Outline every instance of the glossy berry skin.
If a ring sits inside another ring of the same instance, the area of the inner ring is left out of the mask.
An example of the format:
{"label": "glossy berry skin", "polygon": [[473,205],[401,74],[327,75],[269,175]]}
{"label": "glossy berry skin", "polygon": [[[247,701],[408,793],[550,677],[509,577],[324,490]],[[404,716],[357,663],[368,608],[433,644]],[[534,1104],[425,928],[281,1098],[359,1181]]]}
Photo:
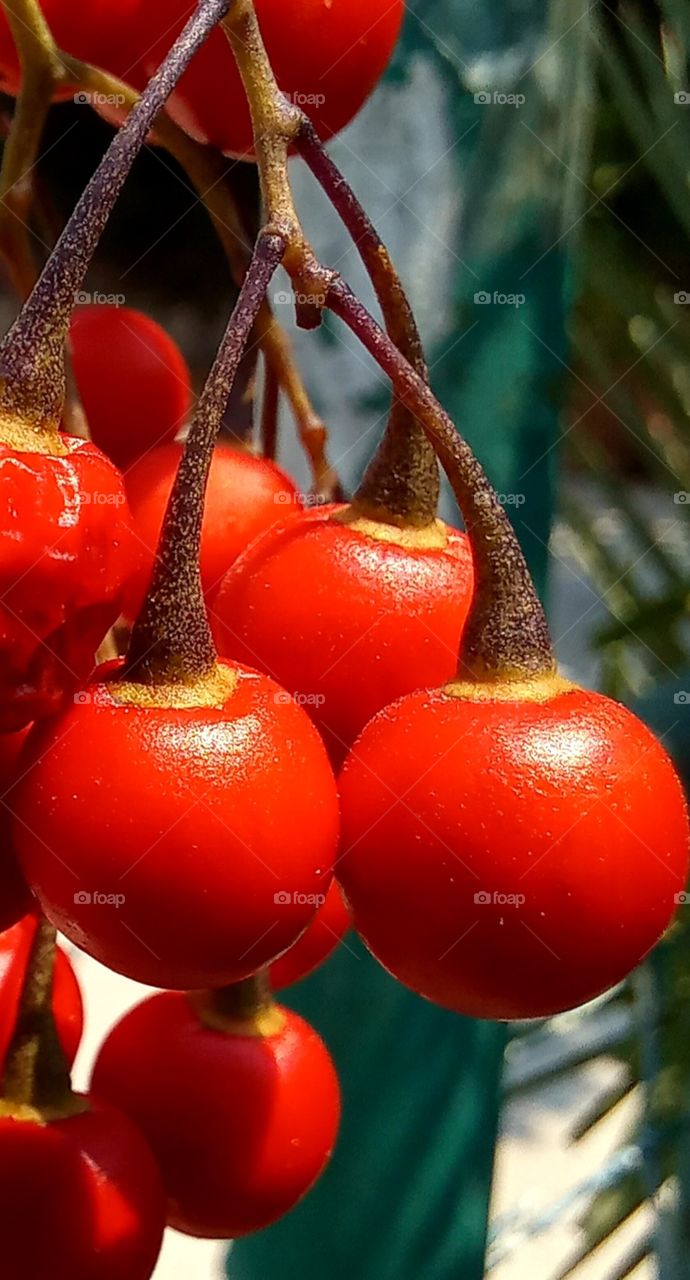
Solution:
{"label": "glossy berry skin", "polygon": [[337,872],[352,910],[355,926],[374,955],[397,979],[434,1002],[471,1016],[494,1019],[523,1019],[547,1016],[582,1004],[621,981],[653,947],[670,922],[688,871],[688,823],[684,796],[670,760],[652,734],[625,708],[596,693],[573,689],[539,701],[476,701],[440,693],[416,693],[383,712],[366,728],[347,761],[342,775],[343,841]]}
{"label": "glossy berry skin", "polygon": [[[202,583],[207,602],[213,599],[227,570],[254,539],[272,525],[283,514],[300,510],[300,500],[292,480],[273,462],[253,455],[241,447],[221,443],[215,448],[209,479],[202,534],[201,565]],[[136,617],[148,585],[167,506],[183,451],[182,444],[174,444],[152,451],[131,468],[126,477],[127,492],[134,518],[136,532],[143,549],[141,571],[131,580],[127,602],[128,617]]]}
{"label": "glossy berry skin", "polygon": [[[0,1065],[4,1062],[6,1052],[11,1040],[28,963],[38,924],[38,917],[32,913],[11,928],[0,934]],[[53,987],[53,1012],[59,1039],[69,1066],[73,1064],[83,1033],[83,1005],[79,985],[68,956],[58,947],[56,954]]]}
{"label": "glossy berry skin", "polygon": [[[360,109],[384,73],[398,38],[404,9],[403,0],[256,0],[256,11],[264,42],[280,88],[308,115],[324,140],[341,130]],[[167,106],[178,123],[200,141],[210,142],[232,156],[253,156],[253,138],[248,105],[230,47],[222,32],[217,30],[197,55]],[[144,60],[148,74],[155,69],[194,7],[192,0],[167,0],[165,5],[144,0],[140,13],[138,31],[153,49]]]}
{"label": "glossy berry skin", "polygon": [[154,996],[135,1008],[118,1024],[101,1049],[92,1080],[92,1090],[124,1110],[145,1134],[161,1170],[168,1199],[168,1224],[190,1235],[209,1238],[236,1238],[264,1228],[292,1209],[320,1176],[335,1146],[340,1116],[340,1093],[334,1066],[320,1038],[299,1016],[282,1008],[279,1029],[265,1035],[217,1029],[204,1025],[186,995],[166,993]]}
{"label": "glossy berry skin", "polygon": [[92,673],[96,649],[120,614],[125,584],[139,560],[121,477],[110,461],[93,444],[62,435],[64,455],[22,452],[0,445],[0,732],[11,732],[54,713]]}
{"label": "glossy berry skin", "polygon": [[192,401],[191,374],[179,347],[160,325],[144,314],[131,308],[105,305],[91,305],[78,308],[73,315],[70,331],[70,347],[74,372],[92,439],[122,471],[157,446],[172,442],[189,417]]}
{"label": "glossy berry skin", "polygon": [[19,732],[0,734],[0,935],[21,920],[35,905],[35,901],[19,869],[10,844],[10,820],[6,802],[17,775],[17,763],[28,729]]}
{"label": "glossy berry skin", "polygon": [[270,971],[271,986],[275,990],[280,990],[296,983],[310,975],[326,961],[340,944],[351,926],[350,914],[338,885],[334,880],[326,896],[326,900],[304,934],[293,947],[272,964]]}
{"label": "glossy berry skin", "polygon": [[164,1202],[159,1173],[144,1140],[126,1117],[99,1102],[83,1113],[46,1123],[0,1115],[0,1199],[2,1222],[3,1280],[114,1280],[149,1280],[161,1246],[164,1223]]}
{"label": "glossy berry skin", "polygon": [[448,545],[441,548],[407,546],[379,539],[338,518],[346,507],[313,509],[274,526],[237,561],[224,580],[210,613],[214,636],[221,655],[259,666],[298,698],[320,730],[335,766],[339,765],[363,726],[383,707],[412,690],[450,680],[456,667],[459,642],[474,588],[471,558],[467,536],[444,525]]}
{"label": "glossy berry skin", "polygon": [[[103,68],[132,83],[140,84],[143,72],[138,66],[138,55],[131,37],[132,25],[136,21],[143,0],[89,0],[88,5],[76,6],[64,0],[42,0],[41,8],[59,47],[76,57]],[[4,92],[16,97],[21,81],[19,60],[5,14],[0,11],[0,86]],[[66,99],[74,96],[74,89],[64,89],[56,96]]]}
{"label": "glossy berry skin", "polygon": [[[224,682],[216,705],[176,708],[122,703],[116,682],[88,685],[83,700],[32,736],[24,762],[26,773],[12,799],[14,844],[25,875],[47,915],[67,937],[110,968],[149,985],[181,989],[212,988],[250,976],[294,943],[311,921],[331,879],[339,826],[336,784],[323,747],[307,716],[268,679],[244,668],[222,668]],[[87,900],[92,893],[115,897],[115,903]]]}

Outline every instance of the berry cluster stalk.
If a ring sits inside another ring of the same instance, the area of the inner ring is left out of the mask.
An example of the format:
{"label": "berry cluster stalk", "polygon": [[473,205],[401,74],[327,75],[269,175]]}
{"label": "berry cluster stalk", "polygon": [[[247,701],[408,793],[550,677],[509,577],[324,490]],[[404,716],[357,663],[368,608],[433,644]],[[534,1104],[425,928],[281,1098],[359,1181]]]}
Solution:
{"label": "berry cluster stalk", "polygon": [[65,395],[64,348],[75,297],[83,284],[91,260],[122,187],[154,121],[191,60],[226,11],[231,0],[202,0],[151,82],[111,144],[98,169],[89,182],[26,304],[0,346],[0,417],[6,421],[18,421],[36,434],[58,431]]}
{"label": "berry cluster stalk", "polygon": [[[397,399],[430,442],[448,474],[466,523],[475,559],[477,589],[460,659],[460,673],[464,678],[489,683],[554,674],[555,662],[546,620],[514,530],[483,469],[434,396],[425,380],[426,370],[408,304],[385,250],[351,190],[323,149],[305,116],[280,93],[263,44],[252,0],[236,0],[222,25],[230,41],[249,101],[268,226],[280,224],[288,240],[284,263],[298,294],[312,300],[306,312],[298,308],[297,321],[312,328],[326,306],[344,320],[391,379]],[[288,170],[288,153],[292,143],[300,149],[362,248],[380,298],[386,298],[388,337],[336,272],[320,263],[306,238],[295,207]]]}

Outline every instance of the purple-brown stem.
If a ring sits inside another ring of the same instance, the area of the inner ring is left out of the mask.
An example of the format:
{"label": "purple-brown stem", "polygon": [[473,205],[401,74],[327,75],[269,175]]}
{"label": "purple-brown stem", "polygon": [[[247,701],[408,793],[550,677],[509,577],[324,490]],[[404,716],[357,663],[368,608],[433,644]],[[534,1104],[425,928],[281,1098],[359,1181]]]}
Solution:
{"label": "purple-brown stem", "polygon": [[555,662],[548,625],[517,536],[484,470],[423,379],[416,372],[341,278],[333,277],[327,294],[327,306],[348,325],[393,383],[396,392],[428,436],[450,480],[465,521],[473,551],[477,582],[476,595],[462,645],[459,675],[476,680],[526,679],[555,673]]}
{"label": "purple-brown stem", "polygon": [[[423,380],[428,381],[428,371],[421,338],[410,303],[385,245],[351,187],[326,151],[310,121],[305,116],[295,139],[295,145],[350,233],[370,278],[380,305],[389,337]],[[440,492],[438,464],[435,452],[407,405],[396,396],[384,437],[360,484],[354,501],[376,515],[388,516],[406,525],[426,526],[436,517]]]}
{"label": "purple-brown stem", "polygon": [[198,404],[166,513],[149,591],[132,635],[124,677],[148,685],[190,682],[211,673],[217,661],[202,590],[199,562],[205,496],[213,451],[233,381],[271,279],[283,257],[287,241],[281,232],[264,231],[259,237],[239,297]]}
{"label": "purple-brown stem", "polygon": [[231,0],[200,0],[198,7],[118,133],[79,200],[29,298],[0,346],[0,375],[4,384],[0,393],[0,408],[8,415],[23,419],[36,429],[58,429],[65,395],[64,347],[75,297],[83,284],[92,257],[122,187],[158,113],[196,53],[229,8]]}

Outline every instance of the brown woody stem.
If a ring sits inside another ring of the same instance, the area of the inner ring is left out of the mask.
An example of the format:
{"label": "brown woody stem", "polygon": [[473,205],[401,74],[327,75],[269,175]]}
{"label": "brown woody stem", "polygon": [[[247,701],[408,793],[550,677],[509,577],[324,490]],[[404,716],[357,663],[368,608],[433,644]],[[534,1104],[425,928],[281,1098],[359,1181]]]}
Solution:
{"label": "brown woody stem", "polygon": [[460,676],[485,682],[525,679],[555,673],[555,661],[546,619],[516,534],[505,511],[478,460],[419,374],[412,368],[343,280],[333,280],[328,293],[328,305],[349,327],[393,382],[395,389],[431,441],[450,480],[465,521],[474,557],[477,583],[475,598],[460,654]]}
{"label": "brown woody stem", "polygon": [[46,919],[40,919],[32,946],[13,1036],[6,1055],[2,1093],[4,1102],[16,1107],[59,1111],[70,1107],[72,1096],[69,1070],[57,1034],[52,1008],[53,979],[56,949],[56,930]]}
{"label": "brown woody stem", "polygon": [[83,283],[92,257],[122,187],[158,113],[195,54],[227,10],[230,0],[200,0],[198,7],[111,144],[105,156],[85,190],[21,313],[0,345],[0,410],[6,419],[17,419],[37,433],[57,432],[65,397],[64,348],[75,297]]}
{"label": "brown woody stem", "polygon": [[[438,462],[433,448],[406,405],[396,397],[382,442],[364,476],[353,501],[371,517],[411,526],[425,526],[436,518],[440,491]],[[304,116],[296,140],[297,148],[350,233],[370,278],[380,305],[389,337],[423,379],[428,382],[428,371],[421,338],[411,306],[387,249],[351,187],[326,151],[310,121]]]}
{"label": "brown woody stem", "polygon": [[124,677],[137,683],[152,685],[190,683],[212,672],[217,660],[202,591],[199,561],[205,495],[213,451],[232,385],[251,331],[271,279],[285,252],[286,237],[279,231],[264,230],[260,235],[232,316],[196,410],[165,517],[150,588],[139,619],[134,627]]}

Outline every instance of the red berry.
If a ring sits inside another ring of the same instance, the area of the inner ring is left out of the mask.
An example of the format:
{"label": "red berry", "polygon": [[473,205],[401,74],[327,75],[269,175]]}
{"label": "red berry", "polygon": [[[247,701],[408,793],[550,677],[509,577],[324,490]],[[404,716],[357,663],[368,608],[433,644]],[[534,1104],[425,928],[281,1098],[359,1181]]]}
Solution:
{"label": "red berry", "polygon": [[[201,555],[202,583],[207,600],[212,599],[226,571],[253,540],[273,524],[287,510],[300,510],[299,496],[291,479],[275,464],[232,445],[219,444],[214,451],[205,505]],[[126,478],[127,491],[135,522],[135,530],[144,550],[141,572],[131,580],[126,610],[129,617],[136,617],[146,592],[169,498],[183,451],[181,443],[152,451],[131,468]]]}
{"label": "red berry", "polygon": [[166,993],[152,997],[128,1013],[106,1040],[94,1068],[93,1092],[118,1104],[142,1129],[159,1163],[168,1197],[168,1224],[188,1234],[211,1238],[235,1238],[266,1227],[294,1207],[321,1174],[334,1148],[340,1117],[339,1085],[331,1058],[317,1034],[297,1014],[273,1006],[270,1028],[260,1032],[253,1023],[207,1026],[185,995]]}
{"label": "red berry", "polygon": [[338,874],[353,912],[354,924],[377,959],[399,980],[431,1000],[462,1013],[482,1018],[513,1019],[542,1017],[582,1004],[622,980],[646,955],[669,924],[688,871],[688,822],[683,793],[669,758],[647,729],[625,708],[597,694],[546,681],[533,699],[477,692],[475,699],[443,691],[413,694],[383,712],[364,730],[342,773],[343,841]]}
{"label": "red berry", "polygon": [[[77,7],[68,0],[41,0],[41,8],[59,47],[76,57],[108,70],[123,79],[140,85],[142,73],[137,67],[138,57],[131,34],[143,0],[89,0],[88,4]],[[3,92],[16,96],[19,90],[21,79],[18,55],[4,11],[0,10],[0,86]],[[74,97],[74,88],[65,88],[57,96],[61,98]]]}
{"label": "red berry", "polygon": [[219,667],[206,686],[207,705],[190,705],[188,685],[175,690],[166,706],[157,701],[155,688],[116,683],[117,664],[100,672],[103,683],[90,684],[80,701],[32,735],[24,761],[25,774],[12,798],[14,840],[23,871],[51,921],[69,938],[112,969],[154,986],[187,989],[222,986],[258,971],[295,942],[313,918],[318,899],[329,887],[338,836],[338,806],[335,782],[323,747],[307,716],[268,679],[244,668]]}
{"label": "red berry", "polygon": [[[0,1065],[4,1062],[5,1056],[12,1037],[28,963],[38,924],[36,914],[27,916],[17,924],[0,935]],[[59,948],[56,953],[52,1005],[59,1039],[69,1066],[73,1063],[82,1038],[83,1028],[83,1006],[79,984],[69,959]]]}
{"label": "red berry", "polygon": [[7,1103],[0,1114],[0,1199],[2,1223],[2,1280],[142,1280],[152,1275],[161,1244],[164,1221],[164,1200],[158,1171],[146,1145],[127,1117],[100,1103],[81,1113],[54,1120],[19,1118],[7,1114]]}
{"label": "red berry", "polygon": [[279,990],[294,984],[308,976],[327,960],[343,939],[351,925],[350,915],[337,883],[333,882],[326,896],[326,900],[304,934],[293,947],[272,964],[270,971],[270,981],[273,989]]}
{"label": "red berry", "polygon": [[144,314],[130,308],[105,305],[79,307],[73,315],[70,332],[70,345],[74,372],[93,441],[123,470],[156,446],[173,440],[188,418],[192,401],[191,374],[177,345],[161,326]]}
{"label": "red berry", "polygon": [[[398,38],[404,10],[403,0],[256,0],[256,11],[261,31],[280,88],[310,117],[324,140],[341,130],[359,110],[383,75]],[[190,134],[233,155],[253,155],[253,137],[248,106],[234,58],[223,31],[217,30],[196,56],[169,103],[169,111]],[[194,9],[193,0],[166,0],[166,5],[144,1],[133,30],[138,37],[136,51],[150,49],[144,60],[148,74],[154,70]]]}
{"label": "red berry", "polygon": [[408,691],[450,680],[455,670],[458,645],[471,600],[473,576],[467,536],[440,523],[421,531],[395,529],[389,525],[344,519],[350,508],[315,509],[279,524],[257,541],[229,572],[211,608],[214,636],[221,655],[251,663],[268,673],[302,702],[321,732],[334,763],[339,763],[365,724],[376,712]]}
{"label": "red berry", "polygon": [[92,673],[97,648],[120,613],[125,585],[139,558],[121,478],[112,463],[92,444],[67,436],[60,436],[62,453],[21,452],[0,443],[0,732],[12,731],[53,713]]}

